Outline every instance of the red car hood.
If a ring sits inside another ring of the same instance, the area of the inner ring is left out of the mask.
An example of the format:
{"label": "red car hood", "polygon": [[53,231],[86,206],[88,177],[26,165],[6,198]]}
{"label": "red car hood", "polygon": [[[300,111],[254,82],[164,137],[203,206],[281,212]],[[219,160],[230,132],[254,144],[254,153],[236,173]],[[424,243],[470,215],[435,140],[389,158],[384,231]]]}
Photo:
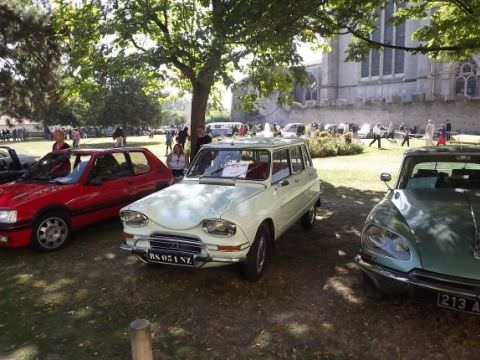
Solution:
{"label": "red car hood", "polygon": [[37,200],[50,194],[58,191],[59,189],[70,188],[71,185],[43,184],[45,183],[34,183],[12,182],[0,186],[0,207],[11,208],[15,208],[33,200]]}

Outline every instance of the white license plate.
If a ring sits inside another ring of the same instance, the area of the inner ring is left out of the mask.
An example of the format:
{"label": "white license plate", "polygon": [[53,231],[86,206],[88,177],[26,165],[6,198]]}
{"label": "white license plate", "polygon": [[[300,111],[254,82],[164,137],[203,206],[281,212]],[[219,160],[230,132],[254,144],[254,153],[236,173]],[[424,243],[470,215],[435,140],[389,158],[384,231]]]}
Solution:
{"label": "white license plate", "polygon": [[442,293],[437,293],[437,305],[441,307],[452,309],[456,310],[475,314],[480,315],[480,300],[476,299],[467,298],[460,296]]}
{"label": "white license plate", "polygon": [[194,266],[194,259],[192,255],[178,254],[174,254],[155,252],[150,252],[146,255],[149,262],[157,263],[170,264],[180,265],[187,266]]}

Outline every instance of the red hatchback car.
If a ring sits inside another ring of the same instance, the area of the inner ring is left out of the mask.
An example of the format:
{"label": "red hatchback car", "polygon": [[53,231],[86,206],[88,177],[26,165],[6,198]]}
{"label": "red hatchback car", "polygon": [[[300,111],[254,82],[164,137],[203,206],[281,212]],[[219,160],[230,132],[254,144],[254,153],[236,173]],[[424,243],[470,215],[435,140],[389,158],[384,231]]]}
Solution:
{"label": "red hatchback car", "polygon": [[0,247],[17,247],[29,245],[40,251],[56,250],[67,244],[73,230],[104,220],[116,217],[120,208],[146,195],[171,185],[174,179],[169,169],[147,149],[139,148],[121,148],[102,150],[64,150],[50,153],[37,162],[25,175],[15,182],[6,184],[0,187]]}

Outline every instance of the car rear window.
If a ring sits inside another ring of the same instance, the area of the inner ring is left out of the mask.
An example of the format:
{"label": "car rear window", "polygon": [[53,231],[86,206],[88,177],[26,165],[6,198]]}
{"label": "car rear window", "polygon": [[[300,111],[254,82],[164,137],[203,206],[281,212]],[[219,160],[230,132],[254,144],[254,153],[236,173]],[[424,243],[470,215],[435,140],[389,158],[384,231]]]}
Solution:
{"label": "car rear window", "polygon": [[129,155],[132,163],[134,175],[138,175],[143,174],[150,172],[151,168],[149,164],[148,160],[143,152],[135,151],[137,152],[130,152]]}

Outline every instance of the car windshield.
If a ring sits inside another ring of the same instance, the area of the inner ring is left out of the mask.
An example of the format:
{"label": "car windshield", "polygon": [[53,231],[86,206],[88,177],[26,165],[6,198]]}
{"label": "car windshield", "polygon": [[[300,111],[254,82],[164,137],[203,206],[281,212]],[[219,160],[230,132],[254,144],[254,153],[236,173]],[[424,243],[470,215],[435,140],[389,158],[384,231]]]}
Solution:
{"label": "car windshield", "polygon": [[21,181],[46,182],[44,183],[51,182],[62,184],[70,184],[77,183],[80,179],[88,165],[91,157],[89,154],[73,154],[69,152],[52,152],[41,159],[19,179]]}
{"label": "car windshield", "polygon": [[406,159],[399,184],[399,188],[408,189],[426,189],[449,188],[453,189],[457,188],[466,189],[480,189],[480,156],[460,155],[455,156],[427,157],[411,157]]}
{"label": "car windshield", "polygon": [[249,180],[266,180],[270,174],[270,153],[266,150],[261,150],[203,149],[197,156],[191,166],[188,173],[187,177],[231,178]]}

